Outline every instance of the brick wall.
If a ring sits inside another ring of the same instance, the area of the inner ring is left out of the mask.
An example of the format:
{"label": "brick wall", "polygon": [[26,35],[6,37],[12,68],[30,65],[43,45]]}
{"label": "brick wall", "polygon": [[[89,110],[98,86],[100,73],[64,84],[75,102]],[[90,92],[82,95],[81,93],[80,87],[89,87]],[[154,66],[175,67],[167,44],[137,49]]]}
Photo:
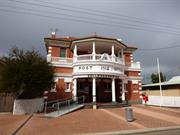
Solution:
{"label": "brick wall", "polygon": [[55,73],[72,73],[73,71],[73,69],[71,68],[59,67],[55,67],[54,69]]}
{"label": "brick wall", "polygon": [[140,77],[142,75],[138,74],[141,72],[139,71],[125,71],[125,74],[128,76],[135,76]]}
{"label": "brick wall", "polygon": [[131,100],[140,100],[140,93],[138,92],[142,91],[140,89],[141,85],[139,83],[141,82],[138,82],[138,84],[133,84],[132,81],[128,81],[128,84],[126,86],[127,90],[126,88],[127,92],[126,95],[126,99]]}
{"label": "brick wall", "polygon": [[60,55],[60,47],[57,47],[53,46],[52,49],[52,54],[51,52],[52,57],[59,57]]}

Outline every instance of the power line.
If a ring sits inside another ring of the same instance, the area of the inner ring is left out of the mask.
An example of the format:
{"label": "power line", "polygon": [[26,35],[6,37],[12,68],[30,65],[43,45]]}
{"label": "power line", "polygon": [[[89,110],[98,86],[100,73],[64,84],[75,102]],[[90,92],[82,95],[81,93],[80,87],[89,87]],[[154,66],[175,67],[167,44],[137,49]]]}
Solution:
{"label": "power line", "polygon": [[[39,6],[37,7],[41,6],[44,7],[53,8],[54,9],[55,8],[60,9],[58,7],[54,7],[50,6],[50,7],[46,5],[36,4],[35,3],[23,2],[15,0],[13,0],[14,1],[24,4],[28,5]],[[140,28],[137,29],[139,30],[143,30],[147,31],[148,30],[148,31],[157,32],[164,32],[172,34],[179,35],[179,33],[174,33],[174,30],[173,32],[165,31],[151,30],[153,29],[149,30],[148,28],[147,30]],[[138,28],[133,28],[130,26],[123,26],[124,27],[132,29],[136,29]],[[12,0],[8,0],[8,1],[12,1]],[[122,25],[120,26],[122,27]],[[91,22],[92,22],[92,21],[91,20]],[[97,24],[97,23],[96,22],[96,24]],[[119,25],[118,24],[118,26],[119,26]]]}
{"label": "power line", "polygon": [[[91,15],[103,17],[114,19],[117,19],[117,17],[106,15],[96,13],[92,13],[88,11],[81,11],[77,10],[69,9],[63,7],[59,7],[46,5],[42,5],[41,3],[37,3],[25,2],[17,0],[9,0],[7,1],[15,2],[28,5],[39,6],[54,9],[63,10],[73,12],[73,13],[76,12],[78,13]],[[180,32],[178,31],[173,31],[176,32]],[[166,27],[168,30],[169,28],[168,26],[168,28]],[[177,27],[176,30],[178,29]],[[130,21],[132,21],[131,19]],[[157,27],[157,24],[156,25]]]}
{"label": "power line", "polygon": [[[153,22],[152,20],[148,19],[144,19],[136,17],[124,15],[122,14],[109,12],[105,11],[92,9],[79,7],[73,6],[71,6],[57,2],[49,2],[41,0],[32,0],[34,1],[38,2],[37,1],[44,3],[50,4],[52,5],[56,5],[60,4],[64,6],[73,8],[77,10],[78,9],[83,10],[83,12],[89,10],[87,11],[102,13],[107,15],[107,14],[112,15],[118,17],[117,19],[119,19],[119,17],[122,18],[120,17],[124,17],[124,20],[132,21],[145,24],[150,25],[154,25],[158,26],[157,25],[161,27],[170,27],[174,29],[180,29],[180,27],[175,27],[171,26],[174,24],[170,24],[159,22]],[[180,25],[176,25],[179,26],[180,26]],[[101,15],[100,13],[99,15]],[[106,16],[108,17],[110,16]],[[145,21],[142,21],[143,20]]]}
{"label": "power line", "polygon": [[[89,20],[98,21],[98,23],[102,23],[103,20],[103,22],[106,20],[95,19],[97,18],[84,17],[76,16],[69,14],[60,13],[56,12],[52,12],[40,10],[31,9],[22,7],[19,7],[15,6],[17,7],[13,6],[5,5],[2,7],[8,7],[14,9],[21,9],[35,12],[39,12],[37,13],[41,12],[45,13],[46,12],[54,15],[55,14],[59,15],[57,16],[61,15],[76,18],[74,19],[78,18],[85,19],[85,20]],[[108,24],[110,25],[117,24],[117,25],[122,27],[122,26],[126,27],[130,27],[129,26],[135,28],[133,27],[138,28],[142,29],[144,27],[140,27],[137,25],[132,25],[128,24],[130,25],[128,25],[124,23],[114,22],[115,21],[109,21],[113,23]],[[152,30],[152,27],[150,30],[146,28],[143,30],[152,31],[153,31],[155,30]],[[161,30],[161,32],[162,32],[166,31],[166,29],[158,29],[159,30]],[[174,31],[168,31],[169,32],[175,33],[174,32]],[[158,30],[156,29],[155,32],[156,31]]]}
{"label": "power line", "polygon": [[[37,16],[45,17],[49,18],[58,19],[69,20],[79,22],[88,23],[92,24],[101,25],[101,26],[103,25],[105,26],[118,27],[130,29],[141,30],[146,31],[157,32],[161,32],[161,33],[165,31],[150,30],[141,28],[140,28],[128,26],[126,26],[115,24],[102,23],[101,21],[101,23],[99,22],[92,21],[79,19],[78,17],[78,19],[76,18],[74,19],[66,17],[60,17],[48,15],[41,14],[37,13],[33,13],[21,11],[12,10],[4,9],[0,9],[1,11],[14,13],[27,14],[25,15],[29,14]],[[176,35],[180,35],[179,34],[170,32],[165,32],[167,33]]]}
{"label": "power line", "polygon": [[176,48],[180,47],[180,45],[176,45],[178,46],[173,46],[161,48],[148,49],[139,49],[139,51],[154,51],[163,50]]}
{"label": "power line", "polygon": [[[137,49],[140,51],[153,51],[164,50],[176,48],[180,47],[180,45],[172,45],[174,46],[169,46],[160,48],[146,49]],[[174,44],[174,43],[173,42],[173,44]]]}

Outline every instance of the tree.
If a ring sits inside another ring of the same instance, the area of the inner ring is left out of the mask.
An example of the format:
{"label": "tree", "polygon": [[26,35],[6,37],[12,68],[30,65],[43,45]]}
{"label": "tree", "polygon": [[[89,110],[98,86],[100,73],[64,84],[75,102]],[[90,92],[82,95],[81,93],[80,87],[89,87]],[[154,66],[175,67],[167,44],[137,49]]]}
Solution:
{"label": "tree", "polygon": [[49,90],[53,84],[53,69],[51,65],[45,61],[47,60],[41,56],[38,52],[34,50],[30,51],[25,51],[21,49],[15,47],[10,50],[8,57],[3,57],[2,59],[4,63],[1,70],[1,75],[0,88],[1,92],[10,93],[14,93],[14,95],[18,98],[24,99],[24,98],[28,99],[37,97],[42,95],[45,90]]}
{"label": "tree", "polygon": [[[154,83],[159,83],[159,74],[152,73],[151,76],[151,82]],[[161,82],[167,81],[166,80],[166,76],[162,74],[164,73],[160,72]]]}

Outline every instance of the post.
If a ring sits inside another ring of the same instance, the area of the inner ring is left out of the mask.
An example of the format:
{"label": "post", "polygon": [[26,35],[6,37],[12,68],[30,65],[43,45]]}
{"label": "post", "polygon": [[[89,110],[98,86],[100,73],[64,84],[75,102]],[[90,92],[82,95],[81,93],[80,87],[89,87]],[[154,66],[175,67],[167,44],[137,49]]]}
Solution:
{"label": "post", "polygon": [[45,101],[45,105],[44,103],[45,106],[44,111],[46,115],[47,109],[47,101]]}
{"label": "post", "polygon": [[162,91],[161,80],[160,71],[159,62],[159,58],[157,58],[157,62],[158,70],[159,80],[160,94],[160,106],[162,106]]}
{"label": "post", "polygon": [[115,91],[115,80],[116,79],[112,78],[112,102],[116,102]]}
{"label": "post", "polygon": [[93,78],[92,84],[93,82],[92,86],[93,85],[92,89],[93,88],[92,90],[93,102],[93,109],[96,109],[96,78]]}
{"label": "post", "polygon": [[114,61],[115,63],[115,54],[114,49],[114,45],[112,45],[111,51],[112,51],[111,55],[113,63]]}
{"label": "post", "polygon": [[73,93],[74,99],[76,102],[77,94],[77,79],[75,78],[73,82]]}
{"label": "post", "polygon": [[124,81],[122,79],[122,101],[125,101],[125,92]]}
{"label": "post", "polygon": [[77,45],[74,46],[73,54],[74,62],[78,61],[77,60]]}
{"label": "post", "polygon": [[96,59],[96,54],[95,45],[95,41],[93,41],[92,47],[92,51],[93,61],[97,60]]}
{"label": "post", "polygon": [[121,57],[124,65],[125,62],[124,57],[124,52],[122,47],[121,50]]}
{"label": "post", "polygon": [[59,105],[59,101],[57,104],[57,111],[59,115],[59,109],[60,111]]}

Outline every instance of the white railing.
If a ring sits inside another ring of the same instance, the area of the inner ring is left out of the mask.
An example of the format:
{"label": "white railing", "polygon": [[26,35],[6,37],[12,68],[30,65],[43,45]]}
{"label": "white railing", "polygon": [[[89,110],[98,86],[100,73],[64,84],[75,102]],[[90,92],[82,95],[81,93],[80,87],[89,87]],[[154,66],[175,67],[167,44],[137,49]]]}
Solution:
{"label": "white railing", "polygon": [[141,69],[140,62],[132,62],[130,63],[126,63],[126,66],[129,68],[137,69]]}
{"label": "white railing", "polygon": [[[75,61],[74,62],[78,62],[91,61],[98,61],[109,62],[113,62],[124,65],[124,60],[121,58],[114,56],[113,56],[106,54],[94,54],[96,55],[90,54],[86,54],[88,55],[78,55],[78,56],[74,58]],[[47,56],[47,61],[49,62],[61,64],[71,64],[73,63],[73,59],[73,58],[56,57],[55,57]]]}
{"label": "white railing", "polygon": [[140,69],[141,67],[140,66],[140,62],[132,62],[131,64],[131,68],[133,68]]}
{"label": "white railing", "polygon": [[51,62],[57,63],[68,64],[72,64],[73,60],[72,58],[56,57],[51,57],[50,63]]}
{"label": "white railing", "polygon": [[78,55],[77,57],[77,61],[82,61],[93,60],[93,55]]}
{"label": "white railing", "polygon": [[90,54],[86,55],[78,55],[76,58],[76,62],[80,62],[83,61],[81,62],[86,61],[98,61],[113,62],[121,64],[124,64],[124,62],[122,58],[119,58],[115,56],[113,56],[106,54],[98,54],[92,55],[94,54]]}

